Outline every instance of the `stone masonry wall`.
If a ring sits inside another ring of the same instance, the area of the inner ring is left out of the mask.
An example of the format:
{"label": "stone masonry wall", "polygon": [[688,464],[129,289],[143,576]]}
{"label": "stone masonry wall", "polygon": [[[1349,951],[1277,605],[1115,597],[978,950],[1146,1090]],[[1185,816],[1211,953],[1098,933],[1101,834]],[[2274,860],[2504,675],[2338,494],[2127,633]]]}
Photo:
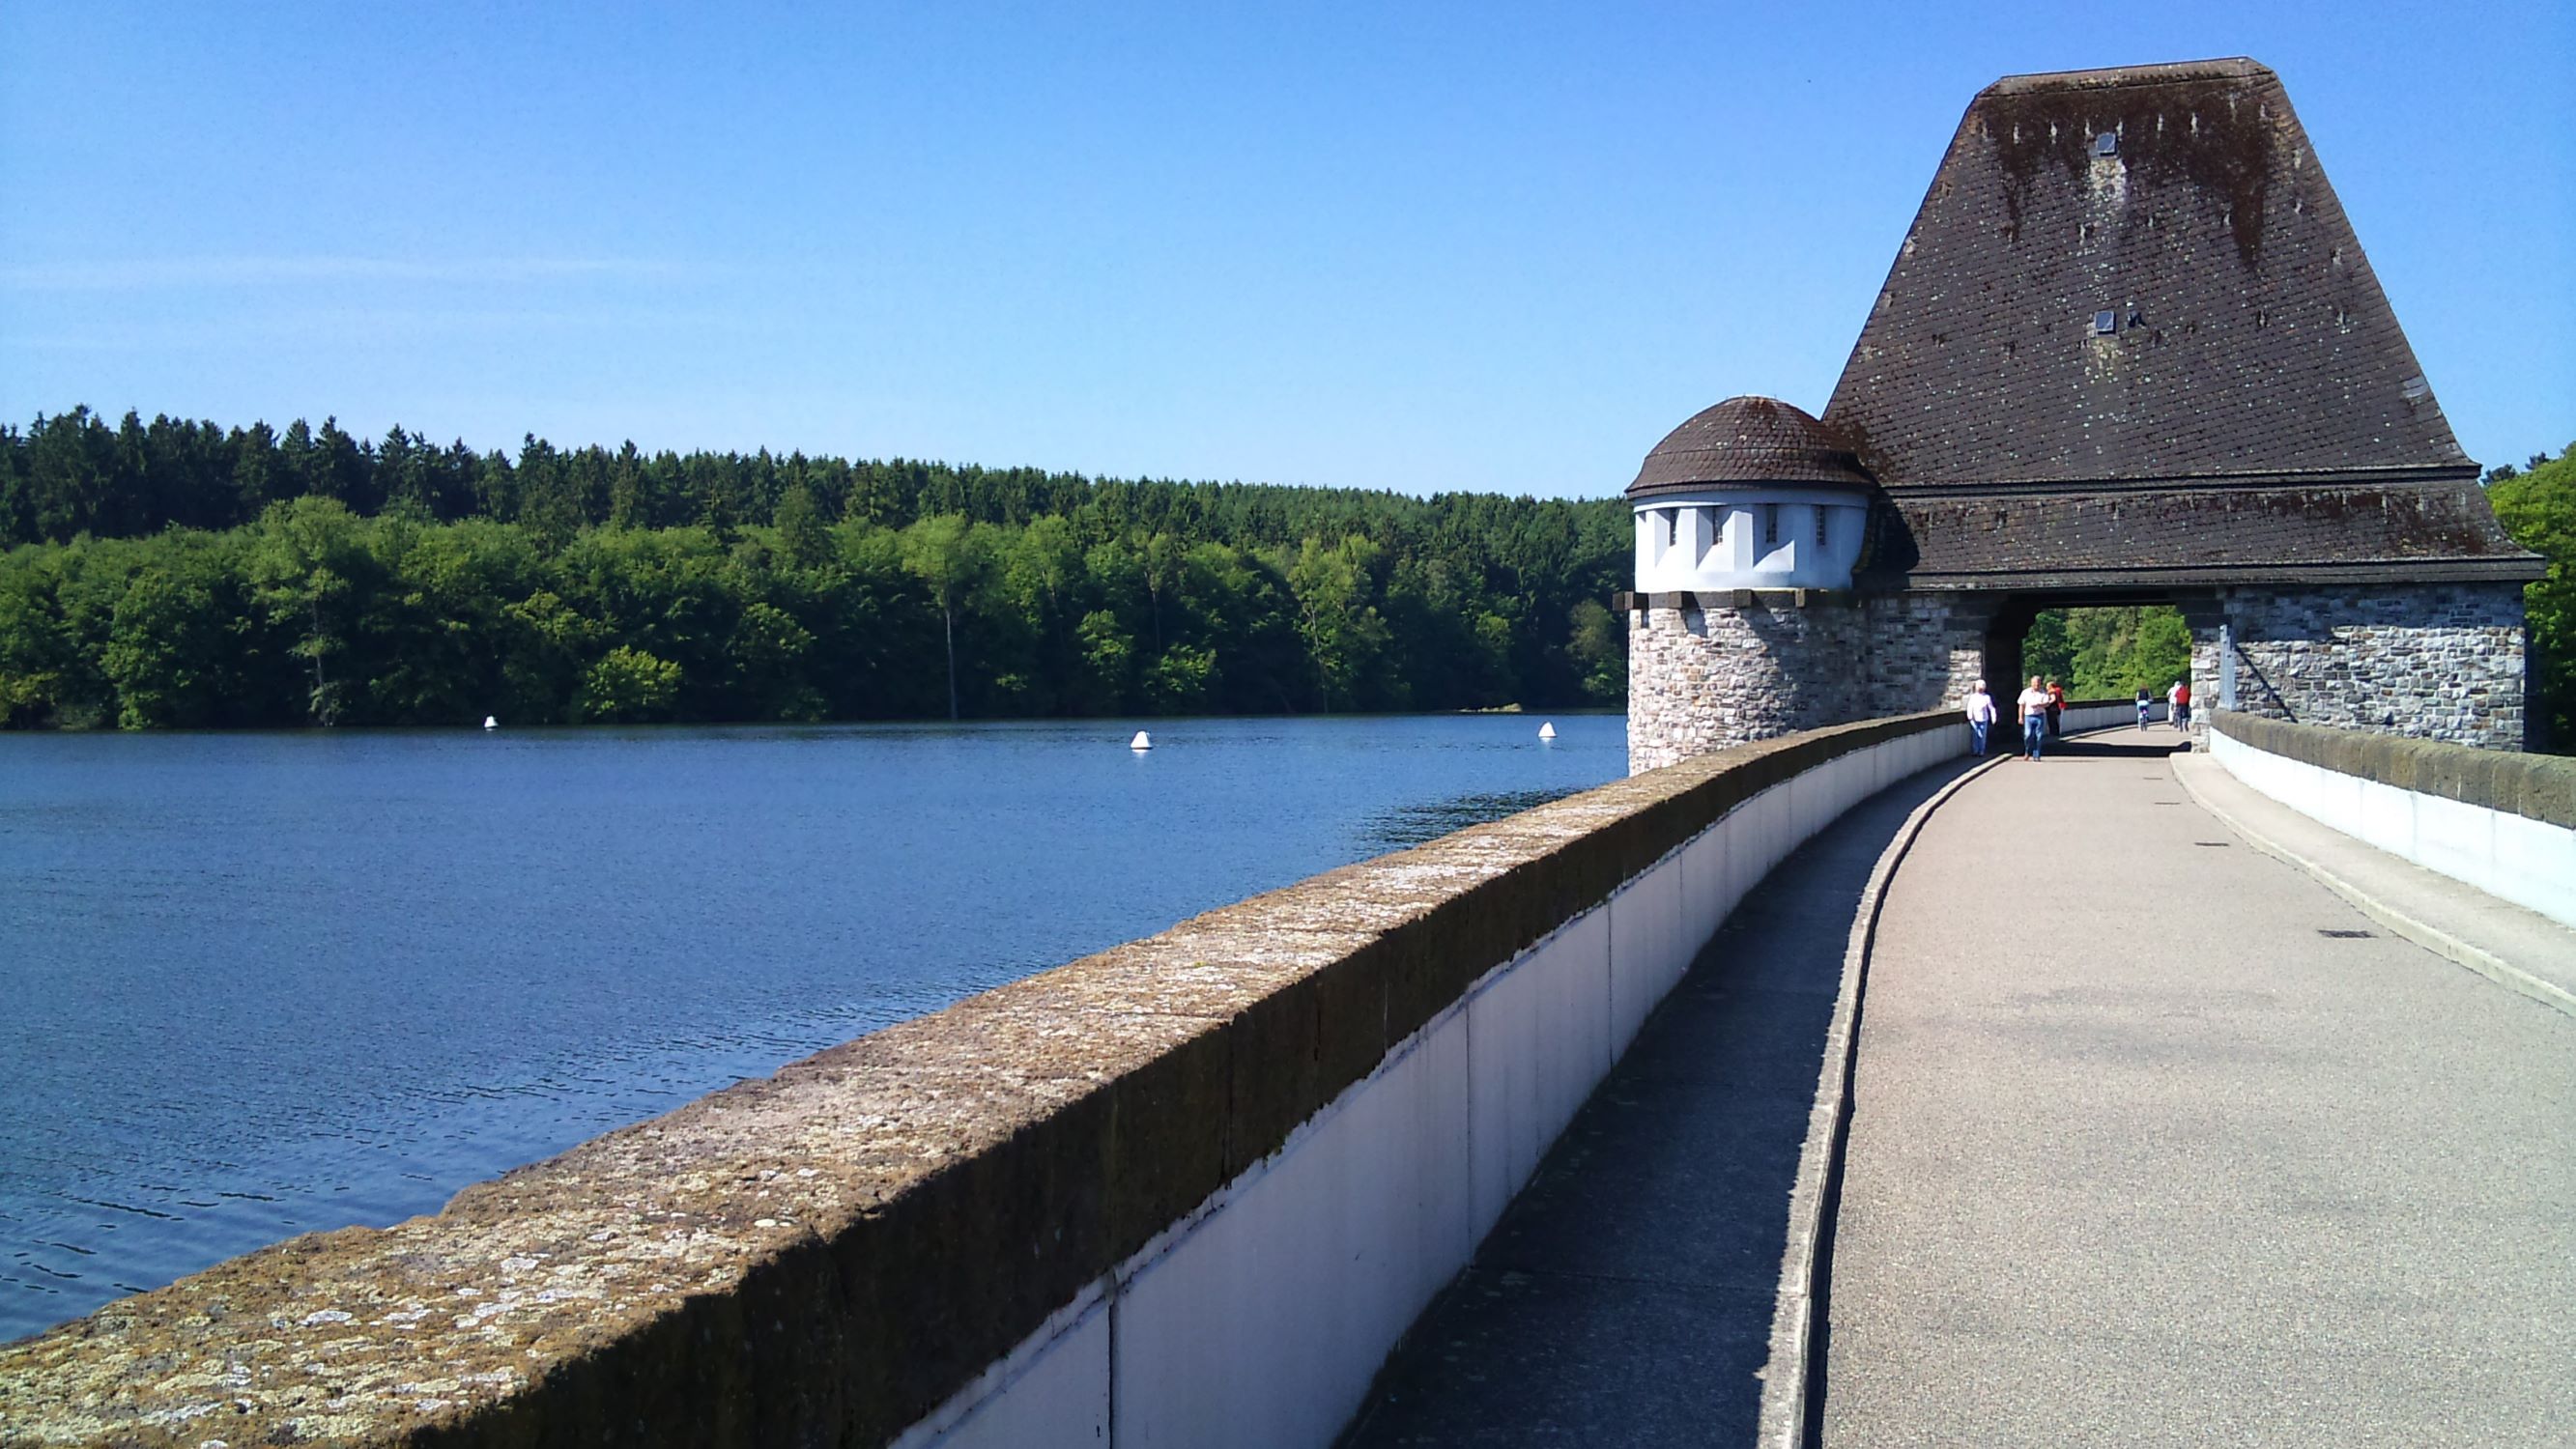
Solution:
{"label": "stone masonry wall", "polygon": [[1870,596],[1864,601],[1870,625],[1866,649],[1869,686],[1866,714],[1886,715],[1935,709],[1963,702],[1984,669],[1985,634],[1992,605],[1979,595],[1912,593]]}
{"label": "stone masonry wall", "polygon": [[[2242,712],[2307,724],[2354,728],[2493,749],[2520,750],[2524,743],[2524,619],[2520,585],[2511,584],[2446,584],[2404,587],[2242,588],[2223,591],[2219,611],[2232,627],[2237,656],[2236,707]],[[2196,701],[2215,706],[2219,702],[2222,674],[2217,625],[2207,616],[2194,620],[2193,676]]]}
{"label": "stone masonry wall", "polygon": [[1634,775],[1709,751],[1864,716],[1866,631],[1863,612],[1848,599],[1818,600],[1799,608],[1783,600],[1744,608],[1651,608],[1630,611],[1629,760]]}
{"label": "stone masonry wall", "polygon": [[1656,608],[1630,611],[1629,730],[1631,772],[1642,773],[1696,754],[1811,728],[1941,707],[1964,698],[1981,665],[1985,612],[1973,597],[1811,595],[1803,607],[1786,594],[1764,593],[1750,607]]}
{"label": "stone masonry wall", "polygon": [[[1710,750],[1828,725],[1949,706],[1963,699],[1984,668],[1985,636],[1996,601],[1973,593],[1811,596],[1803,607],[1786,594],[1759,594],[1750,606],[1630,611],[1630,767],[1637,774]],[[2511,583],[2230,589],[2192,610],[2194,692],[2204,710],[2220,703],[2219,623],[2231,624],[2236,644],[2238,708],[2248,714],[2496,749],[2520,750],[2524,743],[2524,632],[2520,587]],[[2000,699],[2010,699],[2019,680],[1989,680]]]}

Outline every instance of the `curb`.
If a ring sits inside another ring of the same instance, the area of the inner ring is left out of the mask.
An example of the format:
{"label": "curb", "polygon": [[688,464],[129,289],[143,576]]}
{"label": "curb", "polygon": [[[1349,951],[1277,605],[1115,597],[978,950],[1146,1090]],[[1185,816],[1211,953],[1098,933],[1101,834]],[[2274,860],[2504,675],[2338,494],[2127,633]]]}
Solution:
{"label": "curb", "polygon": [[1824,1238],[1828,1189],[1844,1155],[1850,1118],[1850,1086],[1857,1059],[1857,1023],[1861,994],[1888,883],[1933,812],[1965,786],[2014,756],[1998,755],[1961,773],[1911,812],[1877,862],[1863,890],[1847,943],[1841,985],[1827,1033],[1815,1104],[1791,1196],[1788,1235],[1757,1424],[1757,1443],[1765,1449],[1798,1449],[1806,1443],[1808,1403],[1816,1369],[1811,1360],[1814,1340],[1815,1270]]}
{"label": "curb", "polygon": [[[2576,995],[2373,895],[2326,866],[2265,835],[2203,793],[2189,776],[2195,771],[2182,769],[2177,761],[2168,766],[2192,800],[2260,852],[2302,871],[2377,923],[2436,954],[2521,995],[2569,1015],[2576,1016]],[[2212,756],[2202,756],[2210,769],[2225,770]]]}

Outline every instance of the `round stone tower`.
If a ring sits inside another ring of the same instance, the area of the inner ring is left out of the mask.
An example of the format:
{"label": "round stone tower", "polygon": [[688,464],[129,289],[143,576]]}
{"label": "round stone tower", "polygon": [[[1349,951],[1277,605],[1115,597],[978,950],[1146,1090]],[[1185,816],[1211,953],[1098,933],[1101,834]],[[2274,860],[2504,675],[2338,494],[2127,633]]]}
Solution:
{"label": "round stone tower", "polygon": [[1872,482],[1852,453],[1836,445],[1815,418],[1774,398],[1736,397],[1706,409],[1677,427],[1649,453],[1627,493],[1635,514],[1635,594],[1630,598],[1629,737],[1632,772],[1651,769],[1706,750],[1859,717],[1866,697],[1867,630],[1850,591],[1871,505]]}

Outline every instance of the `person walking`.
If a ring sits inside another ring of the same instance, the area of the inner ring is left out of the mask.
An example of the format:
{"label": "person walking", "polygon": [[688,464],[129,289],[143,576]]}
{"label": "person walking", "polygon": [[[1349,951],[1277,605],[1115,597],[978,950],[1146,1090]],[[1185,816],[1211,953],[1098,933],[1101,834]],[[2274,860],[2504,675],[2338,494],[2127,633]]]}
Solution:
{"label": "person walking", "polygon": [[2142,732],[2147,730],[2151,708],[2151,695],[2147,687],[2141,686],[2137,689],[2135,698],[2136,728]]}
{"label": "person walking", "polygon": [[2040,676],[2031,676],[2028,687],[2017,696],[2018,716],[2027,760],[2037,761],[2042,758],[2043,743],[2048,731],[2048,714],[2050,698]]}
{"label": "person walking", "polygon": [[2187,730],[2190,722],[2191,691],[2188,682],[2177,680],[2168,692],[2169,712],[2169,721],[2176,730]]}
{"label": "person walking", "polygon": [[1997,718],[1997,707],[1984,679],[1977,679],[1965,703],[1965,715],[1971,730],[1973,757],[1983,758],[1987,752],[1990,728]]}
{"label": "person walking", "polygon": [[2062,714],[2065,696],[2065,692],[2057,680],[2052,677],[2046,681],[2046,691],[2049,697],[2046,715],[2049,736],[2055,738],[2062,735]]}

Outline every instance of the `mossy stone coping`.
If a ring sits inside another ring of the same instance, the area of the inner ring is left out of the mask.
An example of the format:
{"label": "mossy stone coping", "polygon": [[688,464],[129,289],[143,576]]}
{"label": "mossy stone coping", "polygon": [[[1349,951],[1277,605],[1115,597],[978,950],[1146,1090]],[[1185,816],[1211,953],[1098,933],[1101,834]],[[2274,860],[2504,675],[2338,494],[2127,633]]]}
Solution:
{"label": "mossy stone coping", "polygon": [[2340,728],[2300,724],[2234,711],[2213,711],[2209,727],[2254,749],[2398,788],[2576,829],[2576,758],[2516,753]]}
{"label": "mossy stone coping", "polygon": [[241,1257],[0,1350],[0,1444],[788,1445],[881,1443],[933,1409],[1102,1276],[1283,1140],[1485,972],[1584,911],[1749,796],[1844,753],[1955,721],[1948,711],[1823,729],[1703,756],[1253,898],[843,1045],[462,1192],[438,1215],[306,1236]]}

